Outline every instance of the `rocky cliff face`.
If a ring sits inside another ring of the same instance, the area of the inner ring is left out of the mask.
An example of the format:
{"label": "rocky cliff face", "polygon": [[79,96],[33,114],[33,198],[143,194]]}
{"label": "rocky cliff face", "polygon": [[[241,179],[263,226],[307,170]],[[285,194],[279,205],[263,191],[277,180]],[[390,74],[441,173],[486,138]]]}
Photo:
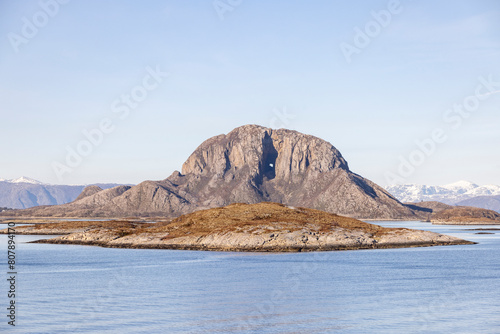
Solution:
{"label": "rocky cliff face", "polygon": [[104,191],[99,191],[67,205],[34,209],[30,212],[23,210],[20,214],[72,216],[84,214],[94,216],[176,216],[201,209],[223,206],[237,202],[253,204],[264,201],[270,201],[295,206],[307,207],[358,218],[397,219],[417,218],[413,211],[398,201],[378,185],[350,171],[347,163],[338,150],[329,143],[319,138],[290,130],[282,129],[275,130],[255,125],[247,125],[235,129],[226,135],[215,136],[202,143],[192,154],[182,166],[182,173],[175,172],[165,180],[156,182],[147,181],[128,189],[123,189],[103,197]]}

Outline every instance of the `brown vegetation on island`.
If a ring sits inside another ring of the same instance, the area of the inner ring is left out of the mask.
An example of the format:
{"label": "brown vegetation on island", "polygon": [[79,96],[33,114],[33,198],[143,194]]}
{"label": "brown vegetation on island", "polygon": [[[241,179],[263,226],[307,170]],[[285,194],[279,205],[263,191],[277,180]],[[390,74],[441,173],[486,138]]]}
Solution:
{"label": "brown vegetation on island", "polygon": [[258,204],[250,205],[239,203],[232,204],[225,207],[203,210],[181,216],[169,222],[156,227],[147,227],[151,232],[160,233],[168,233],[168,238],[180,237],[188,233],[197,236],[206,235],[210,233],[239,232],[261,234],[273,231],[285,231],[289,232],[298,231],[306,228],[322,233],[330,232],[336,228],[341,228],[366,232],[375,236],[390,231],[397,230],[363,222],[356,219],[337,215],[318,210],[296,207],[291,207],[276,203],[268,202],[263,202]]}
{"label": "brown vegetation on island", "polygon": [[73,221],[17,227],[19,234],[64,234],[59,237],[40,242],[98,245],[108,247],[185,249],[204,250],[247,251],[300,251],[384,248],[463,244],[472,243],[461,239],[431,232],[401,228],[386,228],[354,219],[317,210],[283,205],[277,203],[264,202],[256,204],[246,204],[238,203],[223,207],[197,211],[174,219],[155,223],[143,223],[135,221],[118,220],[108,221]]}

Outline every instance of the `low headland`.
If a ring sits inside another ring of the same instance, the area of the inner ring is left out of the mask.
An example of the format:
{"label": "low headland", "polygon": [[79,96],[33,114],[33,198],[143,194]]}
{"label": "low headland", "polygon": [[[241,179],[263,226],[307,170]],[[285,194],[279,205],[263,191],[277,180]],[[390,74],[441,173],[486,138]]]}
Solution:
{"label": "low headland", "polygon": [[427,201],[429,202],[409,203],[405,204],[413,209],[417,209],[423,212],[422,216],[427,215],[427,221],[431,222],[436,225],[500,225],[500,213],[492,210],[467,206],[454,206],[434,201]]}

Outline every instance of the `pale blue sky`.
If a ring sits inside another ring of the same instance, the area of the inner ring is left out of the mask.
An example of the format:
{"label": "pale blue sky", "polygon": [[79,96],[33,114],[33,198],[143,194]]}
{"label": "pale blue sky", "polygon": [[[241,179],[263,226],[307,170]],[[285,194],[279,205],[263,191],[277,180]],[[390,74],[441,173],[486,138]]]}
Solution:
{"label": "pale blue sky", "polygon": [[[56,0],[0,2],[0,178],[14,178],[24,175],[49,183],[79,184],[98,182],[138,183],[146,179],[159,180],[180,169],[186,158],[203,140],[249,123],[290,128],[325,139],[340,150],[354,171],[382,185],[387,183],[387,171],[397,175],[401,157],[408,159],[417,148],[415,141],[429,138],[434,129],[442,128],[447,139],[400,181],[429,184],[444,184],[464,179],[481,184],[500,184],[500,94],[481,89],[481,102],[460,124],[442,119],[447,110],[475,93],[480,77],[498,82],[493,91],[500,90],[500,3],[496,0],[457,1],[400,1],[398,12],[391,15],[389,24],[371,33],[370,42],[347,62],[341,50],[342,43],[353,45],[357,27],[363,30],[373,22],[372,11],[388,10],[388,1],[236,1],[222,0],[218,3],[237,4],[220,18],[212,1],[71,1],[48,9],[53,15],[44,14],[41,3],[52,3]],[[52,163],[66,164],[67,146],[74,149],[85,138],[81,131],[96,128],[104,118],[109,118],[115,128],[75,167],[57,176]],[[120,119],[111,106],[123,94],[129,94],[156,67],[169,74],[126,118]],[[40,26],[34,36],[26,35],[26,21]],[[275,111],[285,109],[294,117],[280,121]]]}

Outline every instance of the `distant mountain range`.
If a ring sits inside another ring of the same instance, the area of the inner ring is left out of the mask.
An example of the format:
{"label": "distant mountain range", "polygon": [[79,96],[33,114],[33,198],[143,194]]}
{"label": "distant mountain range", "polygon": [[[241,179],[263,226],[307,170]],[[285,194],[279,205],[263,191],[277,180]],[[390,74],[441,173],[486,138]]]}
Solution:
{"label": "distant mountain range", "polygon": [[493,210],[500,212],[500,186],[496,185],[480,185],[467,181],[459,181],[454,183],[441,186],[427,185],[409,184],[386,186],[386,190],[402,202],[437,201],[452,205],[456,205],[473,206]]}
{"label": "distant mountain range", "polygon": [[[74,201],[87,185],[56,185],[46,184],[36,180],[24,176],[19,178],[11,180],[4,179],[0,179],[0,208],[23,209],[41,205],[55,205],[68,203]],[[120,184],[94,184],[103,189],[112,188]]]}
{"label": "distant mountain range", "polygon": [[498,196],[481,196],[475,197],[458,202],[457,205],[470,206],[478,207],[496,211],[500,213],[500,195],[496,195]]}

